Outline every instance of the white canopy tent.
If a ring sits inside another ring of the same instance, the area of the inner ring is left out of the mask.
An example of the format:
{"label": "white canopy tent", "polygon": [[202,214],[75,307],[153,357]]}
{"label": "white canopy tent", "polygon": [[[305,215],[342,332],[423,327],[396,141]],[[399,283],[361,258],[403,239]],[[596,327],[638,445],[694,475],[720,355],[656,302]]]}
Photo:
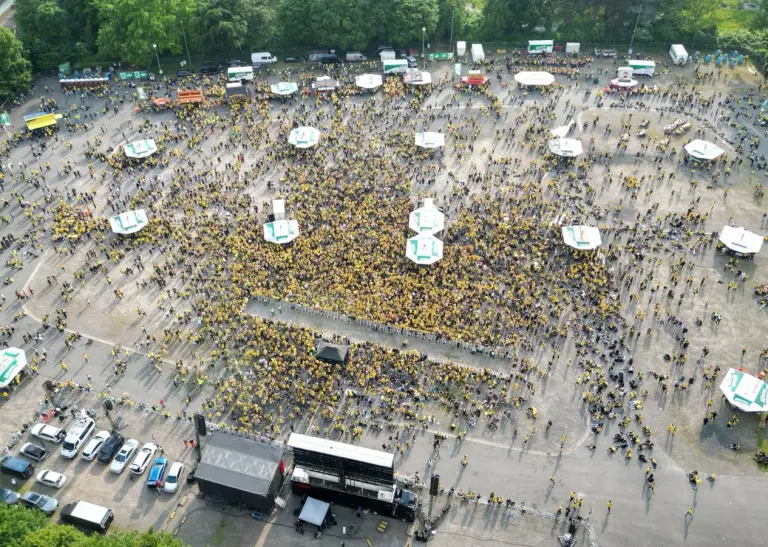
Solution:
{"label": "white canopy tent", "polygon": [[554,154],[562,157],[571,158],[581,155],[583,152],[583,147],[581,142],[576,139],[561,138],[557,139],[549,140],[549,151]]}
{"label": "white canopy tent", "polygon": [[298,148],[309,148],[318,144],[320,136],[320,132],[316,128],[304,126],[292,130],[288,139],[289,143]]}
{"label": "white canopy tent", "polygon": [[415,145],[422,148],[431,149],[439,148],[445,145],[445,134],[434,132],[422,132],[415,134]]}
{"label": "white canopy tent", "polygon": [[724,150],[710,142],[697,139],[684,146],[685,149],[691,157],[697,160],[707,161],[711,161],[716,159],[724,153]]}
{"label": "white canopy tent", "polygon": [[741,227],[724,226],[720,233],[719,240],[729,249],[736,252],[746,254],[754,254],[760,251],[763,243],[763,236],[751,232]]}
{"label": "white canopy tent", "polygon": [[267,242],[279,244],[286,244],[297,238],[299,234],[298,222],[295,220],[291,220],[283,219],[264,224],[264,237]]}
{"label": "white canopy tent", "polygon": [[147,139],[123,145],[124,150],[126,157],[139,159],[148,157],[158,151],[157,146],[154,139]]}
{"label": "white canopy tent", "polygon": [[525,71],[515,74],[514,78],[517,83],[526,86],[548,86],[554,83],[555,79],[553,75],[547,72],[539,71]]}
{"label": "white canopy tent", "polygon": [[299,515],[299,520],[320,527],[322,527],[330,509],[330,504],[327,502],[321,501],[311,497],[308,497]]}
{"label": "white canopy tent", "polygon": [[565,138],[575,124],[575,120],[571,119],[567,125],[558,127],[554,129],[550,132],[553,137],[560,138]]}
{"label": "white canopy tent", "polygon": [[291,82],[279,82],[281,83],[271,84],[270,89],[271,93],[282,96],[286,96],[294,94],[298,91],[298,84]]}
{"label": "white canopy tent", "polygon": [[26,368],[28,362],[26,356],[25,351],[18,348],[10,347],[3,350],[0,354],[0,389],[5,388],[12,383],[15,378]]}
{"label": "white canopy tent", "polygon": [[109,222],[113,233],[124,235],[136,233],[144,228],[148,222],[148,217],[144,209],[127,211],[109,218]]}
{"label": "white canopy tent", "polygon": [[437,208],[434,205],[433,199],[426,198],[423,206],[410,213],[409,220],[409,228],[415,232],[421,234],[434,234],[443,230],[445,226],[445,215]]}
{"label": "white canopy tent", "polygon": [[750,374],[731,367],[720,384],[720,389],[731,404],[742,411],[749,412],[764,412],[768,411],[768,385],[762,380]]}
{"label": "white canopy tent", "polygon": [[363,74],[356,77],[355,81],[357,86],[364,89],[374,89],[382,86],[383,82],[382,75],[378,74]]}
{"label": "white canopy tent", "polygon": [[580,250],[592,250],[602,245],[600,230],[596,227],[585,226],[579,225],[575,225],[561,228],[564,243],[573,248]]}
{"label": "white canopy tent", "polygon": [[330,77],[328,76],[319,76],[316,80],[312,85],[313,89],[317,91],[330,91],[335,90],[338,86],[338,82]]}
{"label": "white canopy tent", "polygon": [[432,83],[432,78],[431,73],[414,68],[408,68],[404,74],[403,79],[404,83],[410,85],[428,85]]}
{"label": "white canopy tent", "polygon": [[283,220],[285,217],[285,199],[276,199],[272,201],[273,212],[273,216],[275,220]]}
{"label": "white canopy tent", "polygon": [[431,265],[443,258],[443,242],[430,234],[420,234],[411,238],[407,242],[406,253],[406,257],[417,264],[424,265]]}

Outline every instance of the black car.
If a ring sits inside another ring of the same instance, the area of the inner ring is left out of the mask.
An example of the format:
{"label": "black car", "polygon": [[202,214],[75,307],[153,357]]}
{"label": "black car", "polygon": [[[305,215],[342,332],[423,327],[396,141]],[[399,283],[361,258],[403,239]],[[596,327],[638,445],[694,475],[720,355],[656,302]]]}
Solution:
{"label": "black car", "polygon": [[46,459],[48,455],[48,451],[41,447],[33,443],[25,443],[22,447],[20,451],[22,455],[34,460],[40,462]]}
{"label": "black car", "polygon": [[119,434],[113,434],[106,440],[99,453],[98,457],[98,461],[102,463],[109,463],[123,445],[125,441],[124,437]]}
{"label": "black car", "polygon": [[288,56],[283,59],[284,62],[289,63],[298,63],[303,61],[302,57]]}
{"label": "black car", "polygon": [[213,62],[204,62],[201,66],[200,72],[203,74],[217,74],[222,72],[222,68],[220,64]]}

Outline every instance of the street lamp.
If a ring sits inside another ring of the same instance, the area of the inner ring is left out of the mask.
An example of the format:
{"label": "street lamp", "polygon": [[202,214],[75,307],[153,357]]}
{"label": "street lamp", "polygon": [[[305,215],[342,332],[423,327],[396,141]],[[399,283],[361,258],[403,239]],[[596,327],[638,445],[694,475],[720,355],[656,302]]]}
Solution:
{"label": "street lamp", "polygon": [[163,72],[160,64],[158,52],[157,54],[157,46],[154,42],[152,45],[156,56],[158,66],[159,74],[159,75],[163,75]]}
{"label": "street lamp", "polygon": [[423,66],[423,70],[427,69],[426,68],[425,46],[425,37],[426,27],[422,27],[423,34],[422,45],[422,52]]}

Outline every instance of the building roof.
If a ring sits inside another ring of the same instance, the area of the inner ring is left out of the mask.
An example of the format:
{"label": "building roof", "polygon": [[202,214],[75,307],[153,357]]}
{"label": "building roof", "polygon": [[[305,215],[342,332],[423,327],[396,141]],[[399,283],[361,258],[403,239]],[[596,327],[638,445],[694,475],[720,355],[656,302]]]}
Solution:
{"label": "building roof", "polygon": [[337,457],[390,469],[394,469],[394,454],[364,447],[330,440],[325,438],[309,436],[295,433],[291,433],[288,442],[288,446],[300,450],[304,450]]}
{"label": "building roof", "polygon": [[202,450],[202,459],[195,473],[197,479],[257,495],[267,496],[283,455],[283,448],[253,440],[223,433],[214,433],[206,438]]}
{"label": "building roof", "polygon": [[321,340],[317,345],[315,357],[320,360],[333,363],[344,363],[347,361],[349,354],[349,346],[329,343]]}

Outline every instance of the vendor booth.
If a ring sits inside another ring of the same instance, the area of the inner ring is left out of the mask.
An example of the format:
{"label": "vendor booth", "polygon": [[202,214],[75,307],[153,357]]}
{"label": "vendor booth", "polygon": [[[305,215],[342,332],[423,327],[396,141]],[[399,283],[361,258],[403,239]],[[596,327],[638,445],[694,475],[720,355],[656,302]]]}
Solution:
{"label": "vendor booth", "polygon": [[278,220],[264,224],[264,238],[267,242],[279,244],[285,244],[289,243],[297,238],[299,234],[298,220],[288,219],[284,219],[282,220]]}
{"label": "vendor booth", "polygon": [[293,129],[290,134],[288,139],[289,143],[298,148],[309,148],[318,144],[320,136],[320,132],[316,128],[303,126]]}
{"label": "vendor booth", "polygon": [[383,82],[382,76],[378,74],[363,74],[356,77],[355,81],[357,86],[363,89],[372,90],[382,86]]}
{"label": "vendor booth", "polygon": [[729,250],[741,256],[750,256],[755,254],[760,251],[764,240],[763,236],[751,232],[741,227],[724,226],[719,236],[719,241]]}
{"label": "vendor booth", "polygon": [[445,214],[435,206],[432,198],[425,198],[423,206],[411,212],[409,216],[409,228],[415,232],[421,234],[428,234],[433,235],[443,230],[445,226]]}
{"label": "vendor booth", "polygon": [[191,104],[202,103],[203,99],[202,93],[201,89],[190,90],[182,89],[178,89],[178,100],[179,104]]}
{"label": "vendor booth", "polygon": [[28,364],[25,351],[18,348],[9,347],[3,350],[0,354],[0,389],[5,389],[24,371]]}
{"label": "vendor booth", "polygon": [[577,225],[562,227],[561,230],[564,243],[570,247],[579,250],[592,250],[598,248],[602,243],[600,230],[596,227]]}
{"label": "vendor booth", "polygon": [[126,157],[130,158],[141,159],[148,157],[156,153],[158,150],[156,143],[153,139],[147,139],[145,140],[137,141],[123,145],[123,147]]}
{"label": "vendor booth", "polygon": [[431,265],[442,259],[443,255],[443,242],[430,234],[420,234],[407,240],[406,257],[417,264],[422,265]]}
{"label": "vendor booth", "polygon": [[445,134],[434,132],[421,132],[415,134],[415,145],[418,147],[428,149],[436,149],[445,146]]}
{"label": "vendor booth", "polygon": [[557,139],[549,140],[549,149],[550,153],[566,158],[571,158],[579,156],[583,153],[583,147],[581,142],[577,139],[559,138]]}
{"label": "vendor booth", "polygon": [[432,78],[431,73],[427,72],[414,68],[410,68],[405,71],[403,78],[403,82],[408,85],[420,86],[423,85],[430,85],[432,82]]}
{"label": "vendor booth", "polygon": [[56,126],[57,122],[62,116],[61,114],[48,113],[42,112],[37,112],[32,114],[24,115],[23,118],[29,130],[34,130],[52,126]]}
{"label": "vendor booth", "polygon": [[469,85],[485,85],[488,81],[488,77],[482,72],[478,70],[470,70],[466,76],[462,76],[460,80],[462,84]]}
{"label": "vendor booth", "polygon": [[312,87],[316,92],[321,91],[333,91],[340,85],[337,81],[328,76],[322,76],[318,77],[316,81],[312,83]]}
{"label": "vendor booth", "polygon": [[271,84],[270,89],[271,93],[275,95],[284,97],[289,96],[295,94],[298,90],[298,84],[291,82],[279,82],[281,83]]}
{"label": "vendor booth", "polygon": [[514,78],[517,83],[522,86],[550,86],[556,81],[553,75],[547,72],[539,71],[524,71],[515,74]]}
{"label": "vendor booth", "polygon": [[248,88],[241,83],[238,82],[226,83],[225,93],[228,101],[248,100]]}
{"label": "vendor booth", "polygon": [[768,411],[768,385],[762,380],[740,369],[729,369],[720,385],[720,389],[730,404],[743,411],[751,413]]}
{"label": "vendor booth", "polygon": [[325,527],[326,520],[330,513],[330,503],[318,500],[309,496],[304,503],[298,518],[299,521],[314,525],[321,529]]}
{"label": "vendor booth", "polygon": [[148,224],[148,217],[144,209],[127,211],[109,218],[109,222],[113,233],[117,234],[126,235],[135,233],[143,229]]}
{"label": "vendor booth", "polygon": [[684,148],[693,160],[704,162],[705,161],[712,161],[721,156],[725,151],[711,142],[697,139],[689,143]]}

